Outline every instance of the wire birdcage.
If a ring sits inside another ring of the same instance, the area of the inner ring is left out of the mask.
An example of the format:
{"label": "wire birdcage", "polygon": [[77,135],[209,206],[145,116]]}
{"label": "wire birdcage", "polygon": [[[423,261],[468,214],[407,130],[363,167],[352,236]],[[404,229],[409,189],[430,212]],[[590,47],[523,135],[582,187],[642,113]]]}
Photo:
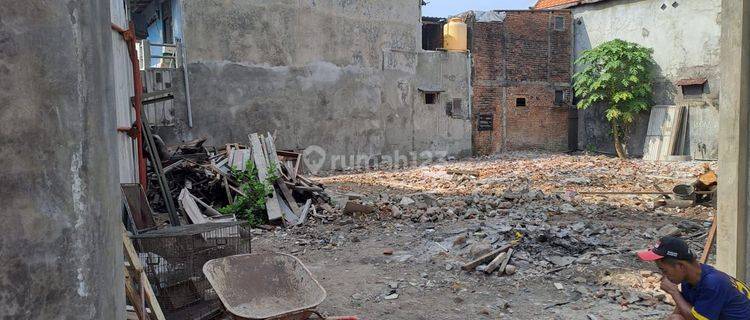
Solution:
{"label": "wire birdcage", "polygon": [[238,222],[223,222],[188,225],[166,228],[132,236],[135,245],[149,280],[154,288],[158,301],[168,318],[177,319],[201,319],[220,310],[218,298],[202,272],[203,265],[209,260],[238,254],[251,253],[251,239],[250,232]]}

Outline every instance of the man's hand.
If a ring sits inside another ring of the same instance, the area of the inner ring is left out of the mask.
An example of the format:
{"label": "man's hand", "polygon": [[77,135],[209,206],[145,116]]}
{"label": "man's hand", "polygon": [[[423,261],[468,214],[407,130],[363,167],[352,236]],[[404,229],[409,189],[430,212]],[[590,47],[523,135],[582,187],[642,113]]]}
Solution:
{"label": "man's hand", "polygon": [[680,293],[678,288],[676,284],[672,283],[667,277],[662,277],[660,288],[667,293],[673,296]]}

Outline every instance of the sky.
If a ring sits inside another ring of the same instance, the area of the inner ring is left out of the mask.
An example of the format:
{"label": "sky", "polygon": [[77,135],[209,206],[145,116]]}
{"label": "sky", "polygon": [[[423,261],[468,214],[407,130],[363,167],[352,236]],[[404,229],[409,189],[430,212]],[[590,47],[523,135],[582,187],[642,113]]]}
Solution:
{"label": "sky", "polygon": [[446,17],[470,10],[489,10],[512,9],[527,9],[534,4],[537,0],[424,0],[429,3],[422,7],[422,16],[441,17]]}

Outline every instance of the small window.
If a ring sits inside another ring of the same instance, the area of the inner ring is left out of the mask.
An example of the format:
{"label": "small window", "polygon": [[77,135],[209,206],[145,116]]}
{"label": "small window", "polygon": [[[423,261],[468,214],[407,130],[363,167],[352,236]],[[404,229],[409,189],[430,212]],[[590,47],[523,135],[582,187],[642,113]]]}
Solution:
{"label": "small window", "polygon": [[565,100],[565,95],[563,90],[555,90],[555,99],[554,104],[557,106],[561,106],[564,104]]}
{"label": "small window", "polygon": [[682,85],[681,87],[683,95],[686,98],[690,98],[701,97],[704,91],[704,85],[702,84],[693,84],[689,85]]}
{"label": "small window", "polygon": [[492,131],[493,129],[493,114],[479,114],[477,120],[477,130],[480,131]]}
{"label": "small window", "polygon": [[526,98],[522,97],[518,97],[520,98],[516,98],[516,107],[525,107],[527,106],[526,102]]}
{"label": "small window", "polygon": [[557,31],[564,31],[565,29],[565,18],[562,16],[555,16],[554,19],[554,29]]}
{"label": "small window", "polygon": [[425,92],[424,94],[425,104],[436,104],[438,99],[438,93],[434,92]]}

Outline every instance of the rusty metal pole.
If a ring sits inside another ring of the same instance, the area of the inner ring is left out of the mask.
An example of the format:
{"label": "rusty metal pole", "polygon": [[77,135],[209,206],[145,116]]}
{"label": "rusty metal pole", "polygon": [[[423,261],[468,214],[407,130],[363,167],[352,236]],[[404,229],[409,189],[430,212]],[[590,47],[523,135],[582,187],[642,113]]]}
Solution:
{"label": "rusty metal pole", "polygon": [[139,174],[139,181],[145,191],[148,187],[148,182],[146,170],[146,164],[144,152],[142,130],[142,81],[136,47],[136,38],[133,23],[130,22],[127,30],[122,29],[121,27],[115,24],[111,24],[111,28],[121,34],[123,38],[126,42],[128,47],[129,57],[131,61],[133,72],[134,89],[133,106],[135,110],[135,125],[132,136],[134,135],[137,141]]}

